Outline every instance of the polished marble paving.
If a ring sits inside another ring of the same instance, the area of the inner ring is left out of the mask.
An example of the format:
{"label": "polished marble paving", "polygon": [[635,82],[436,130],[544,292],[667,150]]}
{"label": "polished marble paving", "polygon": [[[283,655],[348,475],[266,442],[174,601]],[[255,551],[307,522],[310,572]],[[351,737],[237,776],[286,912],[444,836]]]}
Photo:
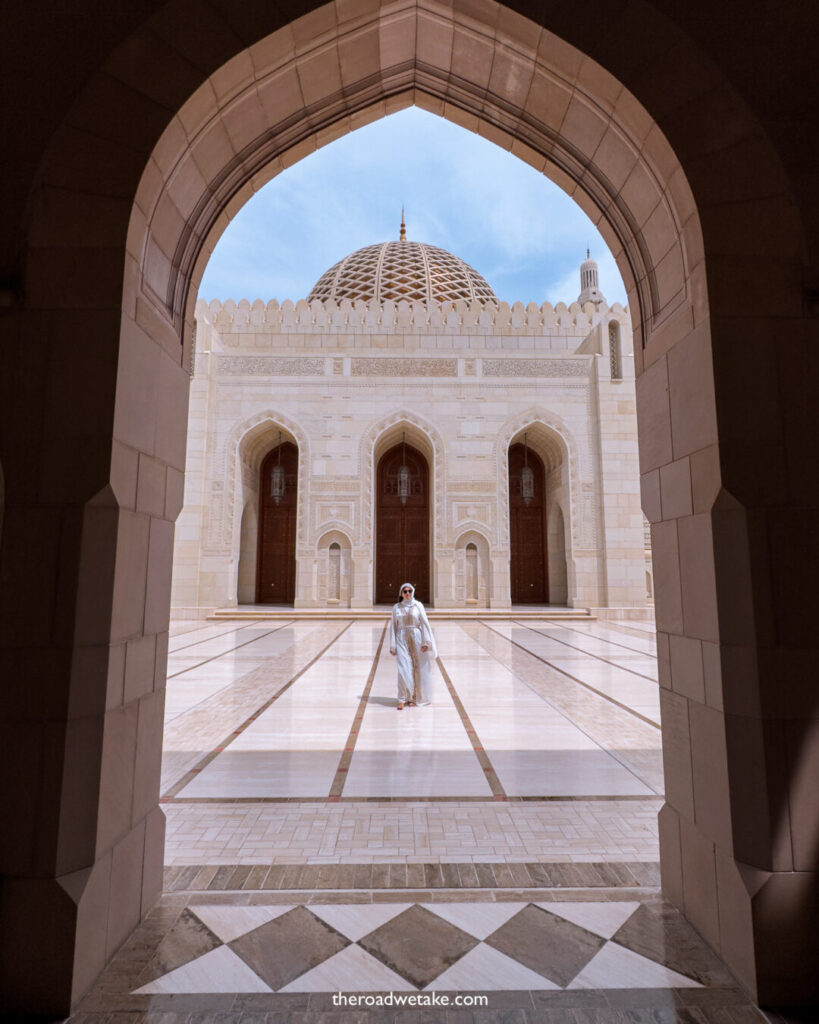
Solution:
{"label": "polished marble paving", "polygon": [[651,860],[657,857],[656,815],[662,792],[660,730],[650,719],[647,689],[656,703],[651,633],[599,622],[556,623],[545,620],[442,621],[434,624],[439,650],[432,706],[396,712],[395,663],[386,648],[384,622],[299,620],[175,624],[171,637],[162,790],[168,824],[166,855],[168,864],[348,863],[380,860]]}
{"label": "polished marble paving", "polygon": [[[546,622],[442,622],[435,625],[440,655],[432,706],[396,713],[395,664],[384,643],[384,626],[379,622],[325,623],[295,620],[281,624],[250,623],[231,630],[221,625],[175,634],[170,655],[163,789],[167,798],[186,800],[589,798],[653,797],[659,795],[658,689],[653,660],[643,639],[624,635],[618,641]],[[630,758],[618,749],[621,744],[638,753]]]}
{"label": "polished marble paving", "polygon": [[[165,895],[113,960],[74,1018],[72,1024],[379,1024],[527,1024],[543,1021],[553,1024],[749,1024],[764,1020],[683,918],[659,897],[657,814],[663,798],[654,636],[650,623],[471,619],[434,623],[439,650],[432,706],[396,712],[395,673],[382,622],[305,619],[174,623],[171,633],[161,796],[167,820]],[[338,1004],[337,996],[357,994],[370,1004]]]}

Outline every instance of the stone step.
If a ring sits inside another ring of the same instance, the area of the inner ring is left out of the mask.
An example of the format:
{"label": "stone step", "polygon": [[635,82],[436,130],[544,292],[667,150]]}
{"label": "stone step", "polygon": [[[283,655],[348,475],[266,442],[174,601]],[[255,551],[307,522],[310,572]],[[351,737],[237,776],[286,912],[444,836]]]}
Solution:
{"label": "stone step", "polygon": [[[254,606],[244,606],[237,608],[227,608],[217,609],[208,617],[208,621],[237,621],[260,620],[266,621],[299,620],[331,620],[382,621],[390,614],[390,608],[386,606],[360,609],[340,608],[297,608]],[[505,620],[596,621],[597,617],[587,609],[575,609],[542,606],[526,608],[481,609],[463,608],[426,608],[430,621],[465,620],[473,619],[492,620]]]}

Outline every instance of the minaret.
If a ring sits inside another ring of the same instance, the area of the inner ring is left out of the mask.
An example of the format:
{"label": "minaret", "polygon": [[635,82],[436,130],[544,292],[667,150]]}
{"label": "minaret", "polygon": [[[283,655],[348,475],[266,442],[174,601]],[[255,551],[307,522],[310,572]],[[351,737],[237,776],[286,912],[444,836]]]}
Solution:
{"label": "minaret", "polygon": [[596,305],[607,302],[598,285],[598,264],[590,258],[590,251],[587,247],[586,260],[581,264],[580,269],[581,292],[577,300],[581,306],[587,302],[591,302]]}
{"label": "minaret", "polygon": [[400,229],[400,241],[406,241],[406,229],[404,211],[404,207],[402,206],[401,222]]}

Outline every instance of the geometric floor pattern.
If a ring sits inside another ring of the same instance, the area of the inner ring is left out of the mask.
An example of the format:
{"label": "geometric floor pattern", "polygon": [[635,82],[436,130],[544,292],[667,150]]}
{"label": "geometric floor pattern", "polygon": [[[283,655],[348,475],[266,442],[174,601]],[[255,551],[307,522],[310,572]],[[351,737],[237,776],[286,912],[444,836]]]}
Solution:
{"label": "geometric floor pattern", "polygon": [[71,1024],[703,1024],[762,1024],[766,1020],[691,926],[650,887],[614,886],[585,889],[489,889],[391,890],[204,892],[168,892],[116,955],[71,1020]]}
{"label": "geometric floor pattern", "polygon": [[[189,905],[166,941],[179,958],[195,951],[199,954],[165,972],[170,963],[161,949],[147,971],[165,971],[136,990],[137,994],[224,992],[448,991],[515,989],[677,988],[702,987],[700,982],[630,948],[628,922],[641,909],[638,902],[528,902],[431,904],[406,903],[252,907]],[[186,951],[180,940],[183,933],[191,941]]]}
{"label": "geometric floor pattern", "polygon": [[285,622],[174,623],[171,630],[161,792],[168,825],[165,893],[108,964],[70,1024],[757,1024],[764,1021],[713,952],[659,892],[656,818],[663,790],[655,639],[649,623],[458,620],[433,623],[438,649],[431,706],[396,713],[395,660],[388,654],[384,621],[305,621],[296,614]]}

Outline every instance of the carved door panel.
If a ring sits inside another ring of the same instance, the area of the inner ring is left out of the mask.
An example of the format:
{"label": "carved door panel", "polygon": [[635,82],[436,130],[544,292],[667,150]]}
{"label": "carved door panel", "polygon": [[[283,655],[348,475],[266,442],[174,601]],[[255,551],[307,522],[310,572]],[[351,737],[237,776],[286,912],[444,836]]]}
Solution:
{"label": "carved door panel", "polygon": [[279,464],[279,447],[270,452],[262,464],[260,483],[259,547],[257,581],[257,602],[263,604],[293,604],[295,598],[297,485],[298,481],[298,450],[291,442],[281,444],[281,463],[285,477],[285,492],[278,504],[271,493],[274,468]]}
{"label": "carved door panel", "polygon": [[[430,565],[429,533],[428,467],[424,456],[409,445],[399,444],[384,455],[379,463],[377,478],[376,528],[376,573],[375,602],[381,604],[393,604],[398,598],[398,589],[403,582],[410,582],[415,585],[417,598],[426,604],[430,603],[429,569]],[[401,502],[398,491],[398,472],[404,461],[410,470],[410,494],[405,504]]]}
{"label": "carved door panel", "polygon": [[[548,604],[548,580],[545,535],[545,475],[542,462],[530,448],[524,457],[524,445],[516,444],[509,449],[509,476],[511,600],[513,604]],[[534,494],[528,506],[521,495],[520,478],[525,460],[533,471],[534,485]]]}

